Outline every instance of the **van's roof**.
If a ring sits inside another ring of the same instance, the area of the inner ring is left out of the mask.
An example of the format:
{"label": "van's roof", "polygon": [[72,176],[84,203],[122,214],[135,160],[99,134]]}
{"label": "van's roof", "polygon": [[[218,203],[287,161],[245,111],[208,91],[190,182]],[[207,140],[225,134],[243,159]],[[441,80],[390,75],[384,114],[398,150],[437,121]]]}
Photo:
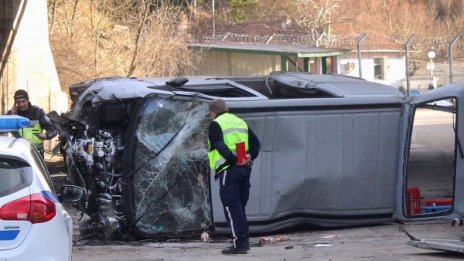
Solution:
{"label": "van's roof", "polygon": [[361,97],[378,96],[403,97],[403,94],[397,89],[391,86],[386,85],[369,81],[359,78],[342,75],[310,74],[304,73],[280,72],[271,74],[274,81],[286,86],[304,89],[317,89],[329,93],[335,97]]}
{"label": "van's roof", "polygon": [[208,99],[220,97],[228,101],[257,101],[264,104],[270,100],[290,99],[305,100],[309,99],[314,100],[322,98],[339,98],[351,100],[359,99],[363,100],[370,99],[377,100],[381,103],[401,102],[404,96],[398,89],[390,86],[368,81],[358,78],[341,75],[325,75],[295,72],[275,72],[265,76],[238,77],[232,76],[223,77],[191,76],[184,77],[189,80],[184,85],[176,87],[170,86],[166,83],[176,77],[131,78],[119,77],[103,78],[77,84],[71,86],[70,91],[73,101],[77,101],[77,95],[81,99],[90,94],[86,101],[90,99],[93,103],[106,100],[142,98],[152,93],[156,93],[171,96],[179,95],[201,97]]}

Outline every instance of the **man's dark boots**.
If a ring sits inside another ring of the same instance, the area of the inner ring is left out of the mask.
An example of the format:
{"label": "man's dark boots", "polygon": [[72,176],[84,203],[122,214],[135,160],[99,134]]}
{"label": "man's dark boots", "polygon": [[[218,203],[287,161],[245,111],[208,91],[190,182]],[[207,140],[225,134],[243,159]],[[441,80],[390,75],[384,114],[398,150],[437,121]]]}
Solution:
{"label": "man's dark boots", "polygon": [[247,254],[247,253],[249,249],[234,248],[232,245],[231,247],[227,248],[223,250],[222,249],[222,254],[226,255],[241,254]]}

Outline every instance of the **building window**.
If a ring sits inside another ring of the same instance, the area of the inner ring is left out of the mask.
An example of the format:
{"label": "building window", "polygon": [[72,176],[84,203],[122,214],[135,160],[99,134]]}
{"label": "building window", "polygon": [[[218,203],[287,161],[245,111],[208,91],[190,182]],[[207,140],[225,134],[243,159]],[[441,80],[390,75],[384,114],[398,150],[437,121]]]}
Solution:
{"label": "building window", "polygon": [[384,62],[384,58],[374,58],[374,79],[379,80],[383,80],[385,79]]}

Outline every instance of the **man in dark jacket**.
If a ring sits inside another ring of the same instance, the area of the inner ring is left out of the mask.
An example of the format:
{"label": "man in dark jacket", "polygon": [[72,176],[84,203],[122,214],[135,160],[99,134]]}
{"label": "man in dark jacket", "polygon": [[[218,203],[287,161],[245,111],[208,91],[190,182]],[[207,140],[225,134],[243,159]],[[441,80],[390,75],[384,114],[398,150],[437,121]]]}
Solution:
{"label": "man in dark jacket", "polygon": [[[209,126],[209,149],[208,156],[211,170],[220,180],[220,198],[223,205],[225,217],[231,229],[233,240],[233,246],[222,251],[223,254],[246,254],[249,249],[249,229],[246,217],[245,209],[249,196],[251,167],[252,161],[258,156],[260,148],[260,143],[257,137],[244,121],[233,114],[229,113],[226,103],[221,99],[216,99],[211,102],[209,109],[211,117],[214,119]],[[237,150],[237,144],[243,145],[246,153],[243,160],[238,161],[236,157],[240,154]]]}
{"label": "man in dark jacket", "polygon": [[[29,94],[24,90],[20,89],[15,92],[14,97],[15,103],[14,107],[7,112],[7,115],[16,115],[28,118],[31,123],[30,127],[19,130],[17,135],[21,136],[29,140],[38,149],[42,156],[44,155],[43,141],[48,140],[54,138],[57,134],[57,130],[43,110],[39,107],[31,104],[29,100]],[[45,133],[42,131],[45,130]]]}

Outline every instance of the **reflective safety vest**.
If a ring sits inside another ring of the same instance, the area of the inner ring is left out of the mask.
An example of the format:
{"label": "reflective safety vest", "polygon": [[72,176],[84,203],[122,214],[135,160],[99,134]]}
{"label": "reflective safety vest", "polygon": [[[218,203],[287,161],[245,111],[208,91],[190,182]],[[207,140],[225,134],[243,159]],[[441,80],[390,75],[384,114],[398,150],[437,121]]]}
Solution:
{"label": "reflective safety vest", "polygon": [[20,129],[18,131],[20,136],[28,140],[37,147],[39,147],[43,146],[43,140],[36,136],[42,133],[42,129],[38,121],[31,121],[31,125],[29,127]]}
{"label": "reflective safety vest", "polygon": [[[236,144],[244,141],[246,150],[247,152],[249,147],[248,140],[248,127],[245,121],[232,114],[228,113],[224,113],[216,118],[214,121],[218,123],[222,131],[223,135],[224,142],[230,151],[236,155]],[[226,159],[215,149],[211,151],[211,145],[208,139],[208,153],[209,163],[211,170],[214,170],[216,174],[228,168],[230,166],[226,164]]]}

